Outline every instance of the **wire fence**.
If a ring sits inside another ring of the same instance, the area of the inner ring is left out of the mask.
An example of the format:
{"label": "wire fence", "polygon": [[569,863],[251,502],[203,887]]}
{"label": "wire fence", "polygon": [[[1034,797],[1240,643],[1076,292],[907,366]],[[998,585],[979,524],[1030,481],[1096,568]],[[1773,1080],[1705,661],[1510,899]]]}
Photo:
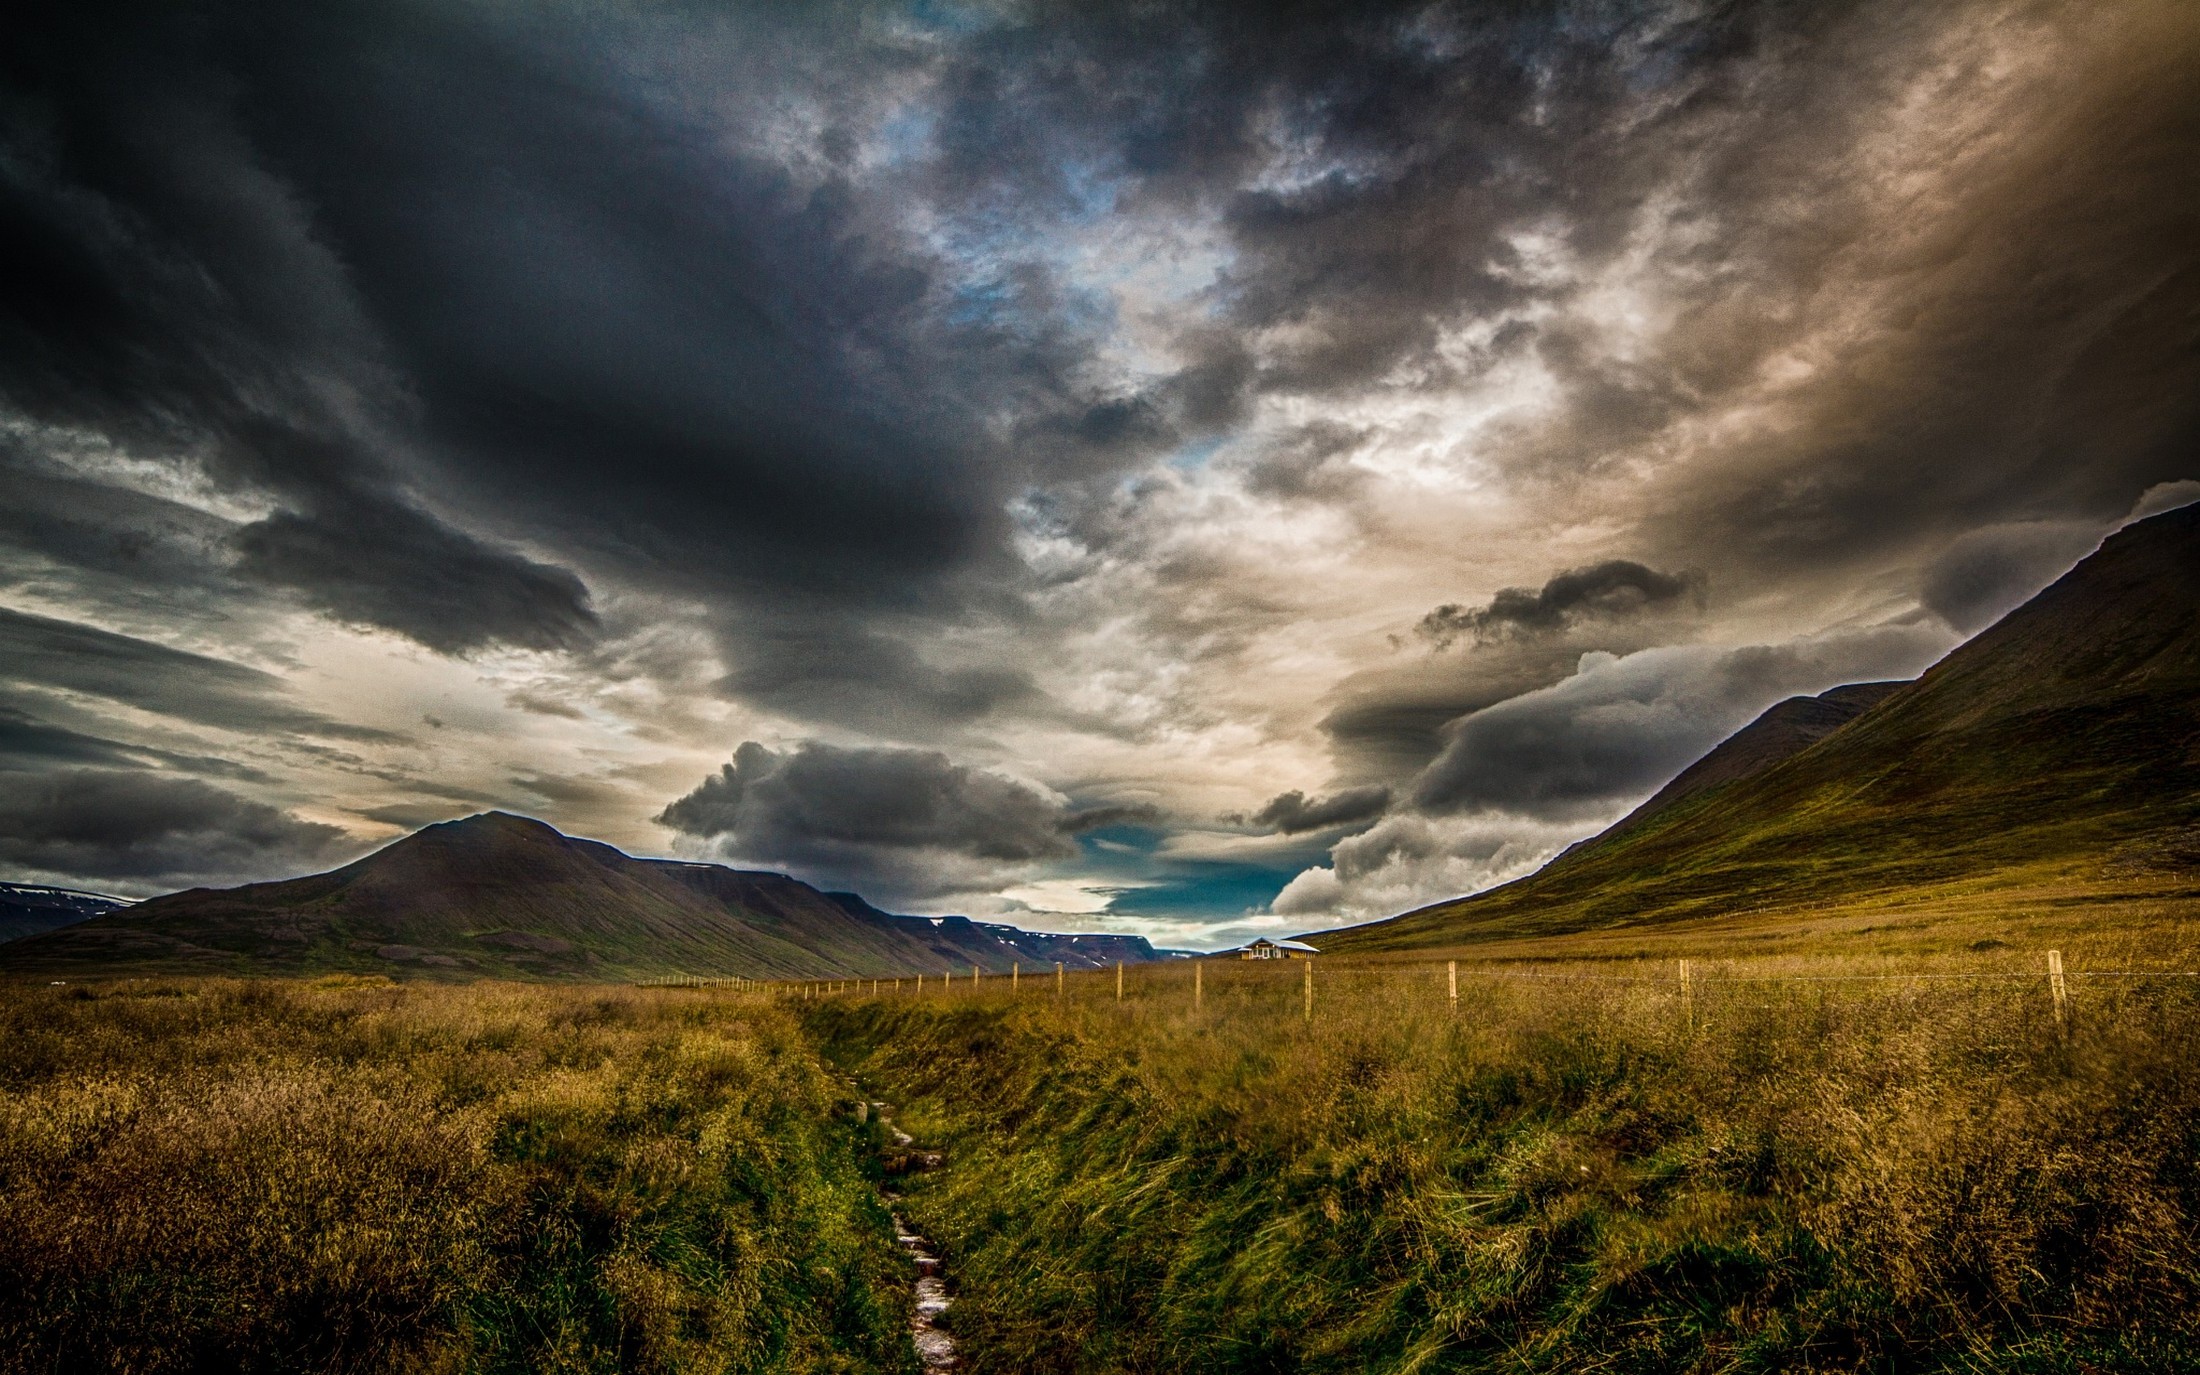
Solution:
{"label": "wire fence", "polygon": [[[2091,980],[2170,983],[2200,979],[2200,968],[2065,968],[2060,950],[2049,950],[2034,967],[1961,970],[1908,969],[1868,971],[1773,973],[1734,970],[1728,960],[1709,967],[1695,958],[1660,962],[1656,971],[1526,970],[1470,961],[1246,961],[1228,957],[1161,961],[1069,970],[1060,964],[987,971],[981,967],[863,978],[768,980],[676,975],[646,982],[651,987],[738,987],[805,1001],[854,997],[1040,997],[1089,1003],[1187,993],[1195,1010],[1208,1000],[1206,985],[1216,983],[1218,994],[1239,989],[1247,978],[1298,984],[1304,1015],[1311,1018],[1317,1004],[1345,994],[1337,986],[1439,981],[1439,999],[1457,1006],[1462,982],[1491,981],[1585,985],[1604,984],[1670,990],[1685,1004],[1719,986],[1955,984],[2033,986],[2050,996],[2058,1021],[2068,1015],[2071,984]],[[1330,987],[1330,995],[1317,995],[1317,987]]]}

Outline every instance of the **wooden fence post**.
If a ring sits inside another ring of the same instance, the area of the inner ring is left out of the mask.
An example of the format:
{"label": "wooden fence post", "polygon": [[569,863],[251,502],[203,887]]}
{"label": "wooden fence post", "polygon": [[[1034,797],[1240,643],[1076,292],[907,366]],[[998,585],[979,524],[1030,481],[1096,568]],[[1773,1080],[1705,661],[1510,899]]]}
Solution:
{"label": "wooden fence post", "polygon": [[1303,998],[1303,1013],[1305,1022],[1310,1025],[1312,1016],[1314,988],[1314,963],[1312,958],[1304,959]]}
{"label": "wooden fence post", "polygon": [[1692,987],[1688,960],[1682,958],[1679,962],[1679,980],[1685,1027],[1692,1034],[1694,1025]]}
{"label": "wooden fence post", "polygon": [[1450,1010],[1455,1015],[1458,1009],[1458,993],[1457,960],[1450,960],[1447,968],[1448,978],[1448,991]]}
{"label": "wooden fence post", "polygon": [[1055,965],[1058,1003],[1066,1001],[1065,967],[1063,962],[1057,961]]}
{"label": "wooden fence post", "polygon": [[1195,972],[1194,1001],[1195,1016],[1201,1010],[1203,1003],[1203,961],[1195,960],[1194,965]]}
{"label": "wooden fence post", "polygon": [[1016,992],[1019,986],[1020,968],[1020,962],[1012,962],[1011,975],[1011,983],[1012,993]]}
{"label": "wooden fence post", "polygon": [[1122,1003],[1124,995],[1124,969],[1123,962],[1119,960],[1116,963],[1116,1002]]}
{"label": "wooden fence post", "polygon": [[972,983],[974,991],[980,979],[980,967],[974,964],[972,970]]}
{"label": "wooden fence post", "polygon": [[2067,1031],[2067,1008],[2066,988],[2061,954],[2060,950],[2049,950],[2047,954],[2047,966],[2058,1034]]}

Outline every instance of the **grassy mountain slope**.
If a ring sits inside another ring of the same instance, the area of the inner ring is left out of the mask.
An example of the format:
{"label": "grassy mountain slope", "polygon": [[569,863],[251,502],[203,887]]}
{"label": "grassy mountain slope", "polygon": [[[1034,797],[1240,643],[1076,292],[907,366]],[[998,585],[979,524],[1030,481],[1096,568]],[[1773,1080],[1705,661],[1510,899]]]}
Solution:
{"label": "grassy mountain slope", "polygon": [[2170,904],[2180,909],[2200,898],[2200,505],[2127,526],[2051,587],[1860,716],[1782,762],[1728,784],[1700,789],[1508,886],[1319,938],[1325,952],[1362,953],[1758,914],[1929,903],[1970,897],[2004,905]]}
{"label": "grassy mountain slope", "polygon": [[[429,827],[332,873],[229,890],[190,890],[5,946],[0,971],[26,974],[172,972],[298,973],[405,969],[513,978],[608,979],[678,973],[772,978],[884,976],[970,967],[1006,970],[1019,951],[973,923],[851,911],[847,904],[784,875],[738,871],[713,865],[639,859],[597,842],[568,837],[535,820],[491,813]],[[1140,941],[1119,958],[1153,957]]]}
{"label": "grassy mountain slope", "polygon": [[1576,849],[1598,844],[1641,825],[1652,815],[1701,792],[1725,787],[1765,771],[1822,739],[1907,684],[1900,680],[1839,685],[1815,696],[1797,696],[1780,701],[1670,781],[1654,795],[1602,833],[1578,843]]}

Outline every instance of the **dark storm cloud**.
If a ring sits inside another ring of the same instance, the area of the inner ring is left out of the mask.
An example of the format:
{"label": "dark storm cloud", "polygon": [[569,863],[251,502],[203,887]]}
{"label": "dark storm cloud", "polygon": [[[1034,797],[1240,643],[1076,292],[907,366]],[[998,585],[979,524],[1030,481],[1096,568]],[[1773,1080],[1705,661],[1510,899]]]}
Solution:
{"label": "dark storm cloud", "polygon": [[295,589],[311,604],[339,620],[393,629],[440,653],[459,654],[495,643],[538,649],[572,648],[587,643],[597,626],[584,585],[569,572],[494,549],[399,503],[385,502],[344,512],[339,518],[282,514],[243,528],[236,537],[242,575]]}
{"label": "dark storm cloud", "polygon": [[716,774],[666,808],[657,820],[683,834],[716,841],[728,857],[786,866],[827,883],[868,883],[875,890],[902,898],[1029,871],[1032,865],[1077,858],[1076,836],[1109,827],[1151,821],[1156,814],[1148,807],[1107,804],[1078,808],[1013,778],[955,763],[943,754],[922,750],[837,747],[814,742],[780,753],[750,741]]}
{"label": "dark storm cloud", "polygon": [[[406,495],[382,428],[407,402],[349,294],[339,259],[319,241],[295,190],[274,173],[233,116],[231,79],[209,63],[209,35],[224,26],[208,15],[150,11],[132,16],[46,8],[14,34],[3,70],[10,96],[0,131],[0,246],[12,268],[0,282],[0,404],[49,432],[17,433],[10,448],[79,443],[84,435],[280,508],[229,547],[213,546],[202,516],[191,549],[144,537],[124,496],[73,505],[64,520],[39,523],[23,541],[50,557],[100,573],[129,558],[141,574],[212,583],[233,558],[247,577],[284,586],[343,619],[386,627],[448,653],[502,643],[541,648],[569,644],[593,625],[579,580],[495,548],[428,514]],[[35,477],[15,473],[10,484],[40,496]]]}
{"label": "dark storm cloud", "polygon": [[1415,633],[1439,649],[1449,648],[1460,637],[1488,638],[1511,634],[1540,635],[1561,631],[1582,620],[1622,618],[1693,595],[1701,600],[1704,578],[1695,573],[1665,574],[1630,560],[1610,560],[1587,567],[1568,570],[1552,577],[1540,589],[1502,588],[1487,605],[1473,609],[1450,603],[1434,609],[1416,626]]}
{"label": "dark storm cloud", "polygon": [[1310,799],[1297,789],[1274,797],[1250,818],[1253,824],[1287,834],[1299,834],[1359,822],[1381,814],[1388,805],[1391,795],[1388,787],[1369,785],[1342,790],[1329,796]]}
{"label": "dark storm cloud", "polygon": [[198,781],[139,772],[76,769],[52,773],[0,775],[0,863],[22,870],[140,887],[281,877],[347,857],[349,842],[342,832]]}
{"label": "dark storm cloud", "polygon": [[1625,654],[1658,642],[1645,622],[1594,623],[1595,643],[1577,643],[1567,637],[1508,637],[1476,644],[1471,652],[1453,655],[1412,654],[1345,679],[1332,690],[1335,705],[1321,723],[1343,771],[1360,780],[1383,780],[1401,788],[1445,748],[1445,727],[1455,720],[1568,678],[1577,670],[1582,653],[1592,648]]}
{"label": "dark storm cloud", "polygon": [[262,86],[248,119],[317,204],[326,233],[343,245],[352,282],[418,394],[429,439],[466,459],[465,481],[577,540],[602,544],[661,578],[797,586],[862,602],[899,596],[982,552],[999,531],[999,483],[978,427],[1007,399],[971,363],[1038,361],[1044,341],[1019,349],[976,314],[947,319],[935,262],[840,175],[823,166],[793,167],[757,144],[764,131],[712,115],[713,87],[687,92],[636,76],[635,66],[676,60],[684,37],[727,84],[801,78],[798,70],[752,70],[772,45],[811,37],[851,83],[906,60],[750,15],[735,33],[674,19],[667,30],[577,11],[518,25],[486,9],[334,6],[268,25],[240,61]]}
{"label": "dark storm cloud", "polygon": [[[1538,459],[1554,479],[1583,467],[1579,455],[1651,455],[1700,415],[1758,399],[1765,372],[1801,342],[1812,358],[1810,382],[1770,403],[1782,423],[1729,453],[1704,455],[1658,496],[1652,528],[1710,561],[1714,574],[1756,577],[1828,572],[1935,545],[1978,524],[2055,514],[2111,519],[2147,486],[2187,474],[2200,429],[2200,263],[2196,263],[2190,152],[2200,138],[2200,31],[2176,5],[2116,6],[2114,22],[2090,23],[2088,7],[1991,14],[2006,25],[1944,29],[1945,11],[1874,9],[1826,27],[1821,44],[1764,76],[1760,98],[1695,128],[1696,196],[1718,261],[1692,250],[1674,269],[1707,269],[1676,301],[1680,314],[1658,353],[1627,370],[1595,364],[1674,404],[1587,412],[1544,438]],[[2002,52],[2025,76],[2001,88],[1982,65],[1954,84],[1931,82],[1907,55],[1950,50],[1952,33]],[[1927,138],[1936,123],[1968,128],[1947,161],[1932,166],[1889,157],[1891,137]],[[1895,114],[1910,92],[1930,93],[1930,113]],[[1931,175],[1928,201],[1901,192],[1901,178]],[[1816,317],[1821,333],[1800,335],[1789,322]]]}
{"label": "dark storm cloud", "polygon": [[174,718],[236,731],[283,732],[378,743],[396,739],[385,731],[350,725],[291,704],[281,678],[246,666],[182,651],[94,627],[0,608],[0,681],[86,693]]}
{"label": "dark storm cloud", "polygon": [[120,601],[146,595],[201,601],[221,587],[231,523],[170,501],[102,483],[38,470],[24,460],[23,445],[0,440],[0,557],[19,564],[22,556],[72,570],[80,582],[96,584],[104,594]]}
{"label": "dark storm cloud", "polygon": [[[2120,506],[2189,450],[2196,405],[2189,320],[2196,291],[2179,181],[2193,130],[2175,45],[2127,71],[2080,61],[2038,150],[1988,170],[1927,252],[1875,260],[1859,205],[1880,188],[1855,154],[1950,20],[1857,3],[1801,7],[1029,6],[946,24],[869,8],[728,13],[445,5],[45,8],[10,37],[11,132],[0,167],[10,284],[0,299],[0,392],[30,415],[94,427],[270,499],[282,510],[239,538],[240,569],[340,619],[386,626],[441,651],[580,644],[595,628],[580,579],[504,546],[512,539],[727,607],[728,691],[777,710],[875,726],[907,660],[880,641],[1015,600],[1006,501],[1037,486],[1069,490],[1241,421],[1262,398],[1442,387],[1529,358],[1557,387],[1557,418],[1498,455],[1528,481],[1597,472],[1748,387],[1824,300],[1912,273],[1921,311],[1825,387],[1762,483],[1715,473],[1644,514],[1679,563],[1707,542],[1737,564],[1835,564],[2030,500]],[[1116,215],[1203,225],[1217,237],[1219,276],[1169,330],[1174,363],[1134,376],[1105,363],[1113,309],[1048,256],[1054,240]],[[1646,205],[1671,202],[1677,228],[1646,266],[1673,295],[1677,323],[1652,349],[1615,356],[1561,306],[1640,229]],[[940,722],[1033,705],[1013,666],[933,663],[922,716]],[[1313,435],[1247,470],[1256,491],[1337,497],[1349,473]],[[744,618],[793,590],[835,613],[761,634]],[[1447,330],[1519,310],[1491,335],[1447,342]]]}
{"label": "dark storm cloud", "polygon": [[722,837],[738,852],[760,855],[812,855],[844,846],[939,850],[988,860],[1023,861],[1069,858],[1078,853],[1070,838],[1083,831],[1121,823],[1132,815],[1117,807],[1079,811],[1015,779],[958,764],[938,752],[900,749],[847,749],[811,742],[783,754],[751,741],[741,746],[730,763],[663,812],[661,823],[698,837]]}

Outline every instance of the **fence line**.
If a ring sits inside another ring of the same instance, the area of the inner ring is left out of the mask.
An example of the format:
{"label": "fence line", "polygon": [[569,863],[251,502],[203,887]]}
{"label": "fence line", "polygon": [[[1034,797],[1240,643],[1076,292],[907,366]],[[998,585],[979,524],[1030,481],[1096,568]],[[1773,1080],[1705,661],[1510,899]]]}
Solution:
{"label": "fence line", "polygon": [[[1682,988],[1714,984],[1773,984],[1923,982],[1935,981],[2032,983],[2087,979],[2179,980],[2200,978],[2200,970],[2054,969],[2044,972],[1906,972],[1810,975],[1761,975],[1706,973],[1696,960],[1682,960]],[[1601,983],[1672,986],[1673,976],[1548,973],[1469,967],[1462,972],[1452,960],[1444,966],[1351,966],[1326,968],[1326,977],[1405,979],[1445,975],[1449,1000],[1456,1002],[1460,977],[1560,983]],[[796,990],[815,996],[835,996],[853,989],[861,997],[865,980],[761,980],[743,977],[673,975],[635,981],[633,986],[645,988],[734,987],[770,991]],[[1196,1000],[1202,993],[1204,963],[1237,964],[1233,961],[1150,962],[1148,968],[1159,969],[1178,963],[1194,964],[1192,979]],[[902,979],[895,978],[891,990],[881,989],[882,979],[868,979],[870,997],[902,992]],[[1054,995],[1066,996],[1066,968],[1057,962]],[[1126,966],[1115,965],[1117,1001],[1125,992]],[[1315,961],[1303,961],[1306,981],[1312,984]],[[953,976],[944,974],[939,981],[945,991],[953,992]],[[911,992],[924,993],[924,975],[918,974]],[[1105,966],[1077,971],[1081,974],[1106,974]],[[1011,972],[1010,993],[1018,993],[1020,980]],[[975,966],[969,983],[980,983]]]}
{"label": "fence line", "polygon": [[[2056,1037],[2065,1039],[2076,1030],[2076,1010],[2066,981],[2088,979],[2170,982],[2200,978],[2200,970],[2095,969],[2066,971],[2059,950],[2045,951],[2044,968],[2030,973],[1999,971],[1764,975],[1706,973],[1698,959],[1672,961],[1665,976],[1541,972],[1469,966],[1468,977],[1545,983],[1630,985],[1671,990],[1685,1033],[1692,1039],[1699,1033],[1697,996],[1714,986],[1917,984],[2027,985],[2036,991],[2042,983],[2051,1002]],[[813,1001],[851,991],[862,997],[866,981],[872,1000],[881,995],[881,980],[760,981],[737,977],[673,976],[641,983],[646,987],[738,988]],[[1324,982],[1362,983],[1371,978],[1410,987],[1441,974],[1444,1004],[1456,1020],[1460,1013],[1458,960],[1440,963],[1323,964]],[[1240,960],[1192,960],[1189,980],[1140,978],[1142,994],[1172,987],[1194,1023],[1205,1020],[1205,966],[1212,961],[1224,972]],[[1303,1021],[1312,1029],[1316,999],[1316,960],[1305,959],[1302,974]],[[1053,1004],[1064,1012],[1070,1005],[1065,964],[1056,961]],[[993,992],[993,998],[1020,1001],[1020,962],[1011,965],[1006,990]],[[1116,961],[1114,1005],[1123,1010],[1126,968]],[[940,974],[940,997],[956,995],[951,971]],[[971,967],[970,994],[980,992],[981,970]],[[1245,989],[1249,981],[1229,980],[1217,992]],[[1156,974],[1181,961],[1159,961],[1149,966]],[[921,973],[914,981],[914,994],[923,996],[925,981]],[[1261,977],[1265,965],[1243,971]],[[1105,974],[1103,965],[1079,973]],[[895,994],[901,992],[901,979],[891,980]]]}

